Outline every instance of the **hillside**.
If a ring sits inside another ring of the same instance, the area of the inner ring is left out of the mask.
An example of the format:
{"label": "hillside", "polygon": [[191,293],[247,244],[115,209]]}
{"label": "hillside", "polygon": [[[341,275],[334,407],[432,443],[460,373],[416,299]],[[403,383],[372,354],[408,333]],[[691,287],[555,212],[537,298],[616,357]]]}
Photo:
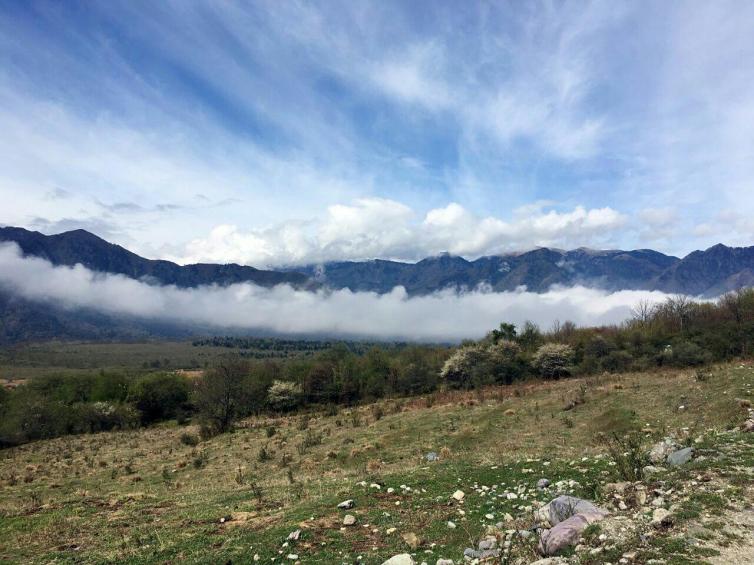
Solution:
{"label": "hillside", "polygon": [[[414,399],[393,399],[367,406],[285,417],[245,420],[235,432],[189,446],[180,437],[197,433],[195,427],[168,425],[137,431],[112,432],[37,442],[9,450],[0,463],[0,559],[13,563],[77,562],[81,563],[228,562],[351,563],[380,564],[394,554],[413,554],[411,563],[464,562],[464,551],[475,549],[480,540],[504,549],[510,563],[529,563],[537,560],[533,510],[562,492],[588,498],[611,513],[608,518],[584,531],[578,549],[567,553],[567,563],[643,563],[662,558],[667,563],[749,563],[754,553],[749,534],[754,457],[754,435],[732,429],[746,418],[745,403],[752,401],[753,366],[721,365],[710,372],[662,371],[493,387],[475,392],[440,393]],[[643,430],[643,450],[667,436],[695,448],[693,460],[678,467],[657,464],[641,479],[627,482],[597,432]],[[585,402],[567,411],[564,398],[583,393]],[[353,499],[353,507],[342,511],[337,504]],[[551,486],[535,486],[545,477]]]}

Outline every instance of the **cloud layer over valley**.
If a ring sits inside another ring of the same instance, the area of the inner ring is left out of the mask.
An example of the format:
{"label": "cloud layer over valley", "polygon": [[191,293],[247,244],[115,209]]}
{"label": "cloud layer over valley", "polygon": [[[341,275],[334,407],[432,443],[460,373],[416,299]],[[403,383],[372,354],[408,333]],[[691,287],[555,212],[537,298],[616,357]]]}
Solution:
{"label": "cloud layer over valley", "polygon": [[421,297],[408,297],[400,286],[387,294],[355,293],[348,290],[311,292],[280,286],[270,289],[248,284],[181,289],[171,286],[155,286],[119,275],[95,273],[79,265],[72,267],[54,266],[42,258],[22,257],[15,244],[0,245],[0,288],[29,300],[46,302],[66,309],[91,308],[106,313],[190,324],[213,325],[222,328],[292,334],[323,334],[336,336],[433,341],[455,341],[465,338],[477,338],[503,321],[521,323],[530,319],[546,329],[556,320],[570,320],[580,325],[617,323],[630,316],[631,310],[640,300],[661,301],[667,296],[660,292],[632,291],[607,292],[583,287],[555,288],[546,293],[538,294],[524,291],[495,293],[480,289],[464,293],[448,290]]}

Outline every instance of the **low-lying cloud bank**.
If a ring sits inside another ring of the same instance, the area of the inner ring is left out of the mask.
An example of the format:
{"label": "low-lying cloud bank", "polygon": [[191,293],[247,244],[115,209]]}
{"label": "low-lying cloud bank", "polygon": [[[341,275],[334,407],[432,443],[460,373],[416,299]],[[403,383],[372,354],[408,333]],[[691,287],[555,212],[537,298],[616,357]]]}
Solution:
{"label": "low-lying cloud bank", "polygon": [[93,308],[105,313],[196,324],[208,324],[223,328],[258,330],[295,334],[324,334],[357,337],[435,341],[477,338],[503,321],[520,324],[529,319],[547,328],[556,320],[570,320],[579,325],[615,324],[629,317],[632,309],[640,300],[663,301],[667,296],[660,292],[636,291],[607,292],[583,287],[560,288],[541,294],[522,291],[494,293],[483,289],[461,293],[449,290],[418,297],[409,297],[401,286],[384,295],[346,290],[309,292],[282,286],[269,289],[246,283],[225,287],[211,286],[185,290],[172,286],[155,286],[119,275],[97,273],[78,265],[74,267],[54,266],[44,259],[22,256],[16,244],[0,245],[0,287],[30,300],[43,301],[65,308]]}

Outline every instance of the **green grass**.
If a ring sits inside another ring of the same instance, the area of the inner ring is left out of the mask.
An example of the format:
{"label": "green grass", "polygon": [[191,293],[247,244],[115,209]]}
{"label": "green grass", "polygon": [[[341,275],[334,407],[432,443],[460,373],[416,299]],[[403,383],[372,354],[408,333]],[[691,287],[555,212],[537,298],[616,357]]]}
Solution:
{"label": "green grass", "polygon": [[[149,429],[60,438],[0,451],[0,560],[16,563],[95,563],[216,562],[251,563],[257,553],[263,562],[285,562],[288,553],[296,553],[304,563],[351,563],[360,555],[364,564],[379,563],[391,555],[410,549],[400,535],[412,531],[424,542],[415,554],[431,563],[441,556],[456,560],[482,537],[487,527],[510,514],[515,519],[508,528],[531,527],[527,506],[548,501],[553,495],[533,488],[538,478],[578,482],[566,490],[608,504],[604,484],[620,479],[594,436],[606,422],[624,423],[629,410],[632,424],[646,431],[647,443],[672,430],[708,457],[648,481],[649,488],[689,490],[688,500],[678,500],[677,525],[638,550],[643,559],[671,554],[670,563],[700,562],[713,548],[685,543],[680,532],[684,525],[703,518],[716,543],[725,539],[713,525],[724,517],[729,505],[740,498],[754,460],[754,434],[717,434],[741,413],[735,402],[754,380],[754,369],[721,365],[706,382],[696,382],[691,371],[669,371],[543,383],[535,382],[466,393],[438,393],[431,397],[382,401],[379,420],[372,406],[340,410],[338,414],[312,413],[305,430],[300,417],[247,419],[233,432],[193,446],[180,442],[183,433],[197,433],[195,427],[167,424]],[[562,425],[563,398],[582,384],[587,385],[586,402],[567,412],[573,426]],[[357,525],[342,529],[343,512],[336,508],[338,501],[354,498]],[[616,560],[637,541],[633,537],[620,546],[606,549],[599,558]],[[699,475],[710,473],[715,490],[691,489],[687,486]],[[517,541],[517,555],[534,559],[533,539]],[[467,494],[462,505],[450,504],[450,495],[459,488]],[[446,448],[442,461],[427,463],[423,455]],[[298,528],[302,539],[283,548],[288,534]],[[516,492],[517,499],[502,497],[507,492]]]}

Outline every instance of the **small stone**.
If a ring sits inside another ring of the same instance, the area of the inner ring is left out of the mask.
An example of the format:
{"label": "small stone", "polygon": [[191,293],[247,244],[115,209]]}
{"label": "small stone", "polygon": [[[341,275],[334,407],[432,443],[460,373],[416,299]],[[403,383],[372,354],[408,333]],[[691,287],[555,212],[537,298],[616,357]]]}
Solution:
{"label": "small stone", "polygon": [[449,559],[441,558],[437,560],[436,565],[454,565],[454,561]]}
{"label": "small stone", "polygon": [[462,490],[458,490],[453,493],[452,498],[459,502],[463,500],[465,496],[465,494]]}
{"label": "small stone", "polygon": [[344,517],[343,521],[343,525],[346,526],[350,526],[355,524],[356,522],[356,517],[350,514],[348,514]]}
{"label": "small stone", "polygon": [[454,529],[456,528],[456,524],[454,522],[450,521],[447,522],[447,527],[450,529]]}
{"label": "small stone", "polygon": [[543,490],[543,489],[547,488],[551,484],[549,480],[547,478],[543,478],[538,480],[536,485],[537,489]]}
{"label": "small stone", "polygon": [[353,508],[355,505],[354,500],[350,499],[342,502],[337,505],[337,508],[346,510],[349,509]]}
{"label": "small stone", "polygon": [[295,541],[299,540],[301,534],[301,530],[297,529],[289,534],[286,540]]}
{"label": "small stone", "polygon": [[298,560],[299,558],[300,557],[296,554],[288,554],[287,557],[290,560]]}
{"label": "small stone", "polygon": [[412,549],[417,549],[421,544],[420,540],[416,534],[412,532],[408,532],[401,535],[406,544]]}
{"label": "small stone", "polygon": [[653,512],[651,524],[657,528],[666,527],[672,523],[672,516],[670,512],[666,509],[662,508],[656,508]]}
{"label": "small stone", "polygon": [[683,449],[675,451],[668,456],[667,459],[668,464],[675,466],[679,466],[683,465],[687,463],[692,460],[694,449],[689,447]]}
{"label": "small stone", "polygon": [[386,561],[381,564],[383,565],[416,565],[416,563],[411,555],[407,553],[399,554],[392,557]]}

